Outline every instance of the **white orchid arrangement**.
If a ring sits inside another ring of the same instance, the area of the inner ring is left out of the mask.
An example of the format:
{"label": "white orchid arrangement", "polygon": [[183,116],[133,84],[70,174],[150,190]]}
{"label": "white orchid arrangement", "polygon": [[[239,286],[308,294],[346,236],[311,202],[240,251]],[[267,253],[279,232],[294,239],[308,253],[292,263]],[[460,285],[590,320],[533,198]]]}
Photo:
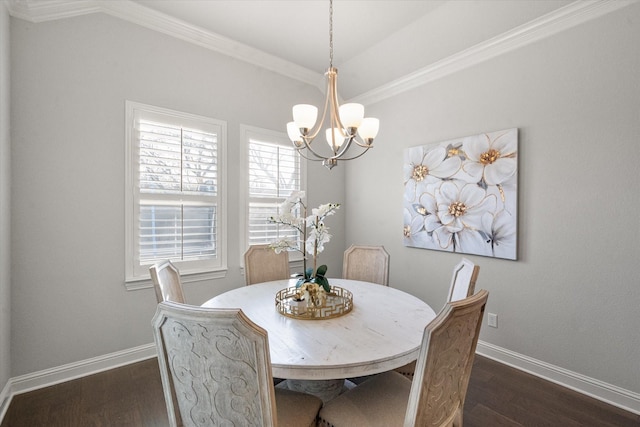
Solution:
{"label": "white orchid arrangement", "polygon": [[[269,246],[277,253],[287,250],[294,250],[302,253],[304,273],[298,275],[297,287],[305,290],[314,284],[322,287],[325,291],[330,292],[330,286],[326,277],[327,265],[317,266],[317,257],[324,249],[325,244],[329,242],[331,238],[324,221],[327,216],[333,215],[340,205],[332,203],[322,204],[317,208],[313,208],[310,216],[307,216],[307,207],[305,203],[305,191],[299,191],[291,194],[279,208],[280,215],[268,217],[268,222],[290,227],[298,231],[301,238],[299,242],[288,239],[282,239]],[[307,262],[308,255],[312,256],[314,266],[307,268]]]}

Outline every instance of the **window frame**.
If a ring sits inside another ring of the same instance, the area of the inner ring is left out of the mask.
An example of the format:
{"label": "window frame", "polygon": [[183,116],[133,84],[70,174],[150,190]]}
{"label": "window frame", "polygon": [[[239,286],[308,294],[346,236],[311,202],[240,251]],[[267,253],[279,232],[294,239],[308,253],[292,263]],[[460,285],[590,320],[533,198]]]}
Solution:
{"label": "window frame", "polygon": [[[240,264],[243,275],[244,273],[244,254],[249,247],[249,205],[250,201],[249,188],[249,144],[251,140],[259,140],[265,143],[279,145],[288,148],[292,148],[292,143],[285,132],[280,132],[253,126],[240,124],[240,154],[241,164],[240,171],[241,175],[240,180],[241,185],[240,190],[240,216],[242,219],[242,225],[240,228]],[[300,162],[300,190],[307,191],[307,160],[298,154]],[[289,252],[289,263],[291,268],[302,268],[303,263],[301,254],[296,251]]]}
{"label": "window frame", "polygon": [[[151,199],[156,199],[160,205],[168,201],[190,204],[199,200],[214,204],[216,208],[215,220],[216,228],[216,258],[207,260],[172,261],[181,272],[182,283],[225,277],[227,269],[227,206],[226,195],[228,186],[226,177],[227,125],[225,121],[126,100],[125,105],[126,155],[125,204],[125,286],[129,290],[153,287],[148,269],[153,263],[140,265],[138,255],[139,251],[138,234],[140,206]],[[216,148],[217,153],[216,176],[216,196],[145,194],[142,198],[139,189],[139,152],[136,133],[136,122],[141,119],[149,119],[170,125],[198,129],[208,132],[212,131],[217,135]]]}

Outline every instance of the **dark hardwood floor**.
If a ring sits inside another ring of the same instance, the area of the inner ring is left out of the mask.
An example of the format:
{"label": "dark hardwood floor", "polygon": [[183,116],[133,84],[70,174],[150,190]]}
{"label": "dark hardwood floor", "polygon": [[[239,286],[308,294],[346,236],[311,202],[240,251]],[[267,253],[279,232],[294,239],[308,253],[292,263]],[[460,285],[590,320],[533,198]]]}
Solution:
{"label": "dark hardwood floor", "polygon": [[[156,358],[27,393],[21,394],[14,397],[0,427],[63,427],[134,426],[139,427],[168,426],[167,416]],[[640,416],[627,412],[488,359],[477,356],[474,366],[467,396],[464,414],[464,427],[541,426],[640,427]]]}

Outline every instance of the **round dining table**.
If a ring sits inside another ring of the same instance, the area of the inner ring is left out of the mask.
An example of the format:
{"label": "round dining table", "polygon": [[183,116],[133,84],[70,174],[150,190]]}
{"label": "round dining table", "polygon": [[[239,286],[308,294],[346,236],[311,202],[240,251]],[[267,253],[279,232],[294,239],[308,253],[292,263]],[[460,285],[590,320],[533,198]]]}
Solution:
{"label": "round dining table", "polygon": [[373,283],[342,279],[330,279],[330,284],[350,291],[353,296],[353,307],[351,311],[339,317],[324,319],[293,318],[282,314],[276,309],[276,294],[281,290],[295,285],[296,279],[255,284],[234,289],[221,294],[204,303],[202,307],[221,308],[239,308],[254,322],[267,331],[273,377],[294,380],[341,380],[384,372],[403,366],[417,358],[425,326],[437,315],[430,306],[418,298],[398,289]]}

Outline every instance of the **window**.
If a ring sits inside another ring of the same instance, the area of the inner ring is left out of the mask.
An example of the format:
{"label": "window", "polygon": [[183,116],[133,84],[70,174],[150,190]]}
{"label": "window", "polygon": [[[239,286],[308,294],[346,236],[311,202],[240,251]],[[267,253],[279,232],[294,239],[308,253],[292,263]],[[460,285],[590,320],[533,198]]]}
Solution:
{"label": "window", "polygon": [[[246,165],[245,208],[245,235],[243,252],[252,244],[272,243],[276,240],[286,237],[294,240],[298,238],[297,233],[288,228],[280,227],[267,221],[268,216],[277,215],[279,206],[293,191],[305,190],[305,177],[304,162],[293,147],[286,134],[242,125],[241,130]],[[296,260],[300,258],[298,254],[292,252],[291,259]]]}
{"label": "window", "polygon": [[127,124],[127,235],[126,278],[128,282],[149,278],[148,267],[158,261],[169,259],[177,265],[182,274],[209,273],[225,270],[225,210],[224,201],[225,179],[223,171],[226,139],[226,122],[131,102],[126,102]]}

